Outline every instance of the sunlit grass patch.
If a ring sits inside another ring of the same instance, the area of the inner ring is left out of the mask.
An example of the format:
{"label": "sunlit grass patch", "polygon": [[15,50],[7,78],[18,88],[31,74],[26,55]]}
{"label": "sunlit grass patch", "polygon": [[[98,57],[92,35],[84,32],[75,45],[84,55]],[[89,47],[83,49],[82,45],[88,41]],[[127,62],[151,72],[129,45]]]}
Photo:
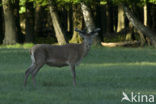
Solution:
{"label": "sunlit grass patch", "polygon": [[0,48],[30,48],[34,46],[34,44],[32,43],[26,43],[22,44],[16,43],[18,44],[10,45],[0,45]]}

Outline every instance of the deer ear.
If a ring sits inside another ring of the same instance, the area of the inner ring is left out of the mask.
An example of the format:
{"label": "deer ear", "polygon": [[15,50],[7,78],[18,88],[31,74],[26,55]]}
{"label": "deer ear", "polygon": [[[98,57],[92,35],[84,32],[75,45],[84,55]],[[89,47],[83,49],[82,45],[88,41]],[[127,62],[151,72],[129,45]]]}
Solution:
{"label": "deer ear", "polygon": [[99,31],[102,29],[99,28],[94,29],[91,33],[93,38],[94,37],[97,36]]}
{"label": "deer ear", "polygon": [[76,27],[75,30],[75,31],[80,33],[81,32],[83,31],[77,29]]}
{"label": "deer ear", "polygon": [[102,29],[99,28],[98,28],[94,29],[94,31],[95,33],[100,31]]}
{"label": "deer ear", "polygon": [[84,31],[78,30],[76,27],[75,31],[79,33],[79,34],[82,38],[86,37],[83,35],[85,34]]}
{"label": "deer ear", "polygon": [[95,29],[91,32],[88,34],[98,35],[97,32],[98,32],[102,29],[99,28],[97,28]]}

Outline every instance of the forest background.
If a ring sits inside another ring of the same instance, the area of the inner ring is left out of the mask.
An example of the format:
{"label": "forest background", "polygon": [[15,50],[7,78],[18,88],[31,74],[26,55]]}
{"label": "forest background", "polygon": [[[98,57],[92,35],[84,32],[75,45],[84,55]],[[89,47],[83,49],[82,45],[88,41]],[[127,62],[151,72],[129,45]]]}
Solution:
{"label": "forest background", "polygon": [[106,43],[109,42],[116,42],[115,46],[121,45],[126,46],[124,45],[142,46],[151,45],[155,46],[156,16],[156,0],[84,0],[86,1],[80,0],[36,0],[0,0],[0,44],[7,45],[21,43],[19,44],[28,43],[47,43],[52,44],[57,43],[61,44],[72,43],[80,43],[83,41],[78,34],[74,30],[75,28],[82,29],[86,29],[90,32],[93,28],[97,27],[101,28],[99,35],[95,40],[94,44],[111,47],[113,46]]}

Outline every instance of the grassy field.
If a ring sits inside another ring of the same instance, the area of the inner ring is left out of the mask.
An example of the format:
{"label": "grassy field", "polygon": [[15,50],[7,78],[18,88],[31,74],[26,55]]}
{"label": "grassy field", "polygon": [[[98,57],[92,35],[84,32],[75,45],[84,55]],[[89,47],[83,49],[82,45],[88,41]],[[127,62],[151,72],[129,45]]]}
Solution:
{"label": "grassy field", "polygon": [[[71,73],[68,67],[59,68],[46,66],[46,65],[41,69],[36,78],[37,82],[37,87],[33,89],[33,85],[31,79],[28,80],[28,85],[26,88],[23,86],[24,78],[24,73],[31,63],[29,53],[27,49],[9,49],[1,48],[0,51],[0,104],[121,104],[121,100],[123,91],[127,93],[134,92],[144,94],[151,94],[156,95],[156,49],[146,48],[105,48],[99,47],[101,48],[93,48],[90,52],[88,56],[82,61],[80,65],[76,67],[77,77],[77,87],[73,87]],[[122,104],[129,104],[126,100]],[[144,103],[135,103],[138,104],[144,104]],[[145,104],[149,104],[150,103],[145,103]]]}

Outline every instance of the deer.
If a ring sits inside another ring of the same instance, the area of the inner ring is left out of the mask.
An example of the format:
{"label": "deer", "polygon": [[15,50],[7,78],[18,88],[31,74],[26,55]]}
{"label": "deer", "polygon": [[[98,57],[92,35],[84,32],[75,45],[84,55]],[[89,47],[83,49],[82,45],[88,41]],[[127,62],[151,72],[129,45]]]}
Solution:
{"label": "deer", "polygon": [[32,77],[33,85],[36,86],[35,76],[44,65],[47,64],[48,66],[59,67],[69,66],[71,70],[73,79],[73,85],[76,86],[76,76],[75,67],[80,64],[81,60],[87,55],[89,50],[90,50],[93,40],[98,34],[98,33],[100,30],[100,28],[97,28],[90,32],[88,32],[84,29],[85,30],[78,30],[76,27],[75,31],[79,33],[79,35],[83,38],[83,42],[78,44],[74,43],[71,43],[63,45],[59,45],[43,44],[38,44],[32,47],[30,50],[31,57],[32,63],[31,65],[25,72],[24,86],[26,86],[27,82],[27,80],[30,74],[32,75]]}

